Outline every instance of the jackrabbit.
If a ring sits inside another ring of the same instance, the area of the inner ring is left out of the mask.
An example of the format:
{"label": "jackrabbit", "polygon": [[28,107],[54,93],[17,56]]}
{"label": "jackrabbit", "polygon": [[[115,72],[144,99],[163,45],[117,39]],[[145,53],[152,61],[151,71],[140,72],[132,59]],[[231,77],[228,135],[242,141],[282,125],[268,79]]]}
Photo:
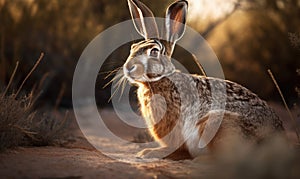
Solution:
{"label": "jackrabbit", "polygon": [[[138,155],[145,158],[160,157],[173,153],[178,153],[187,157],[195,157],[201,153],[203,147],[214,150],[219,142],[226,142],[226,137],[232,135],[241,136],[248,140],[258,141],[275,132],[283,130],[282,122],[269,106],[254,93],[238,84],[233,82],[216,78],[186,74],[176,70],[171,61],[171,57],[176,42],[184,35],[188,3],[184,0],[177,1],[170,5],[167,10],[165,20],[164,38],[160,38],[158,28],[155,19],[151,10],[138,0],[127,0],[134,25],[138,33],[146,39],[132,45],[129,57],[123,67],[123,71],[125,76],[130,82],[138,87],[137,93],[142,115],[145,120],[151,134],[154,138],[161,146],[160,148],[148,149],[141,151]],[[218,129],[211,139],[204,135],[214,130],[213,127]],[[224,99],[225,100],[223,108],[215,104]]]}

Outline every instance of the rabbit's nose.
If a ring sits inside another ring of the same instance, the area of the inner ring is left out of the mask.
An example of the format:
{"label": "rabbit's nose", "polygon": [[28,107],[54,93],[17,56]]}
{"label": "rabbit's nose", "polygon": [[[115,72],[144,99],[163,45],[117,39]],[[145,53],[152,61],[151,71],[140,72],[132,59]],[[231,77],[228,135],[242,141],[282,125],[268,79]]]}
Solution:
{"label": "rabbit's nose", "polygon": [[144,72],[144,68],[142,64],[128,64],[130,65],[126,65],[125,69],[124,73],[125,71],[125,74],[133,78],[138,78],[142,76]]}
{"label": "rabbit's nose", "polygon": [[127,69],[129,73],[133,72],[137,69],[137,65],[135,64],[133,65]]}

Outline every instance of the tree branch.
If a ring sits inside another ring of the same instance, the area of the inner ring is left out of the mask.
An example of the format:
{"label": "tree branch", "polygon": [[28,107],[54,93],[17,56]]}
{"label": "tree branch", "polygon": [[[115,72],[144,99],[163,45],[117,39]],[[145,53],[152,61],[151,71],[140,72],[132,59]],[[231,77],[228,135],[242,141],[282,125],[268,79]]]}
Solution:
{"label": "tree branch", "polygon": [[226,20],[237,10],[241,7],[241,4],[242,0],[238,0],[235,4],[233,10],[221,18],[210,24],[202,34],[203,37],[206,38],[207,38],[212,31],[218,26]]}

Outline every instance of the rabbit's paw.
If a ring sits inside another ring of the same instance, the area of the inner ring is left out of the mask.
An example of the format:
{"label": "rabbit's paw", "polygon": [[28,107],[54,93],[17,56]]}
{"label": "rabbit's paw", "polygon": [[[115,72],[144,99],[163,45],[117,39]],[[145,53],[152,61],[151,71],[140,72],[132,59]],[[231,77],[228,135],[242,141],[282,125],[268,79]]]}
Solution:
{"label": "rabbit's paw", "polygon": [[141,150],[143,151],[138,152],[136,156],[139,158],[145,158],[142,156],[144,156],[148,153],[152,151],[153,149],[148,148],[146,149]]}
{"label": "rabbit's paw", "polygon": [[167,148],[151,148],[153,149],[147,148],[149,149],[145,149],[139,152],[138,151],[137,157],[142,158],[163,158],[170,154],[170,150]]}

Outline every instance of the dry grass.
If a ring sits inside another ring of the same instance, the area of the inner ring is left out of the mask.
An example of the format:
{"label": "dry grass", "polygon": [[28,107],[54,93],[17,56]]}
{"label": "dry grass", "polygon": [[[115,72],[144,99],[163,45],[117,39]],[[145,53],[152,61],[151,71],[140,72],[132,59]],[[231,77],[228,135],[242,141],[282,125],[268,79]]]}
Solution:
{"label": "dry grass", "polygon": [[30,112],[26,108],[26,103],[28,102],[28,98],[25,98],[16,100],[13,95],[8,95],[10,96],[5,96],[2,98],[0,98],[0,150],[1,150],[19,145],[20,145],[26,135],[31,135],[31,134],[28,129],[29,126],[27,124],[28,122],[32,116]]}
{"label": "dry grass", "polygon": [[51,113],[47,112],[34,112],[34,116],[35,116],[32,120],[30,124],[30,130],[34,133],[32,136],[28,136],[25,145],[38,146],[57,145],[61,143],[60,141],[64,138],[65,130],[67,128],[66,125],[67,116],[68,116],[66,112],[64,119],[59,119],[54,116]]}
{"label": "dry grass", "polygon": [[0,151],[10,148],[18,146],[38,146],[53,145],[58,143],[59,139],[63,136],[64,130],[66,128],[65,123],[67,116],[62,120],[55,118],[51,113],[47,112],[40,112],[33,110],[32,105],[30,102],[32,97],[30,96],[24,96],[20,98],[15,99],[15,95],[13,94],[0,98]]}
{"label": "dry grass", "polygon": [[42,59],[44,55],[43,52],[40,57],[30,71],[18,89],[16,93],[13,92],[9,94],[9,89],[13,81],[18,65],[18,62],[11,76],[9,83],[3,92],[0,92],[0,151],[10,148],[18,146],[42,146],[56,144],[61,137],[64,132],[65,126],[65,122],[67,118],[67,112],[64,119],[60,120],[49,110],[46,112],[41,112],[41,109],[35,110],[34,105],[39,95],[33,95],[33,91],[28,95],[23,95],[21,92],[23,85],[27,81]]}
{"label": "dry grass", "polygon": [[276,88],[279,93],[285,107],[288,113],[289,117],[293,123],[295,130],[296,136],[297,134],[298,143],[300,143],[299,130],[297,124],[297,122],[288,106],[284,96],[272,72],[269,68],[268,71],[268,72]]}

